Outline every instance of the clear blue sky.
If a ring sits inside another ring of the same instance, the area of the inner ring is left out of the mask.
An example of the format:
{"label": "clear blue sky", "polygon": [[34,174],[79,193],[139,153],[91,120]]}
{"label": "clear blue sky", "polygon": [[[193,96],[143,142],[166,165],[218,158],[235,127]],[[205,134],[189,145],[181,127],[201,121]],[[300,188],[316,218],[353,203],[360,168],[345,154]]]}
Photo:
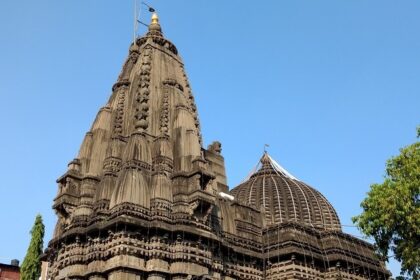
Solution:
{"label": "clear blue sky", "polygon": [[[351,225],[351,217],[360,212],[359,205],[371,183],[382,181],[386,159],[398,153],[399,148],[415,141],[415,128],[420,122],[420,1],[351,0],[227,1],[149,1],[158,10],[165,35],[176,44],[184,61],[196,98],[206,145],[216,139],[222,142],[230,188],[235,186],[245,177],[261,156],[264,144],[269,143],[269,153],[294,175],[321,191],[335,207],[344,225]],[[8,262],[13,258],[23,259],[30,237],[28,233],[37,213],[41,213],[46,223],[46,243],[50,238],[56,220],[51,205],[57,189],[55,180],[65,172],[67,164],[77,153],[83,137],[90,126],[98,110],[106,101],[127,54],[133,31],[132,0],[85,0],[57,1],[1,0],[0,5],[0,92],[2,103],[0,114],[2,125],[0,141],[0,262]],[[356,229],[344,226],[345,231],[361,236]],[[390,270],[398,273],[398,264],[390,264]]]}

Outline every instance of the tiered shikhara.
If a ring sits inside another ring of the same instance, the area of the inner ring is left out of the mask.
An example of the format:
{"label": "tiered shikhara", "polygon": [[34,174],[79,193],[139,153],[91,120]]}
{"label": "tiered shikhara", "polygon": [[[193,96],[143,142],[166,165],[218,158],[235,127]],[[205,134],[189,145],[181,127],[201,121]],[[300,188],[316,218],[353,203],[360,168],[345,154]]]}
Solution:
{"label": "tiered shikhara", "polygon": [[292,176],[280,167],[265,153],[261,159],[261,167],[244,182],[229,193],[220,143],[215,141],[207,149],[203,149],[196,106],[182,61],[175,46],[163,37],[157,16],[154,15],[147,34],[131,45],[128,57],[108,102],[99,112],[90,130],[86,135],[77,158],[70,162],[66,173],[58,179],[59,189],[53,205],[58,217],[56,228],[44,257],[50,262],[49,275],[51,279],[127,280],[142,279],[156,280],[163,279],[387,279],[389,273],[375,255],[372,245],[342,232],[339,220],[332,206],[319,192]]}

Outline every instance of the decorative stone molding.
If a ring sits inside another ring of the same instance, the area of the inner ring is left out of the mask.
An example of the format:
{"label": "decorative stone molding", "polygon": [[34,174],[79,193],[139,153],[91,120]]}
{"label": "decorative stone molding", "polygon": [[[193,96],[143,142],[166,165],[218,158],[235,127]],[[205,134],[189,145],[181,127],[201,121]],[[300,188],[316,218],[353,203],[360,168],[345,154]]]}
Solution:
{"label": "decorative stone molding", "polygon": [[147,129],[149,125],[148,120],[148,115],[149,107],[148,100],[149,102],[150,88],[149,90],[150,83],[151,65],[153,52],[151,47],[145,47],[143,50],[143,56],[142,63],[140,67],[139,86],[137,90],[137,96],[136,103],[137,101],[135,120],[136,118],[135,124],[135,128],[138,130],[143,131]]}

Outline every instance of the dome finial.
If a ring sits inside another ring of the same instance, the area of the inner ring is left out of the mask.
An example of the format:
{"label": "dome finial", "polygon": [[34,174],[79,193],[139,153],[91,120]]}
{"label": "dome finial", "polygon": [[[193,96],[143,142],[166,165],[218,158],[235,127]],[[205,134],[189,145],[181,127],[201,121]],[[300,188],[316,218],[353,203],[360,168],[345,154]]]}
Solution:
{"label": "dome finial", "polygon": [[153,12],[151,19],[151,24],[159,24],[159,20],[158,16],[156,12]]}
{"label": "dome finial", "polygon": [[263,168],[265,165],[270,166],[271,166],[271,161],[269,156],[266,150],[265,149],[263,155],[260,160],[260,161],[263,165]]}
{"label": "dome finial", "polygon": [[151,23],[149,25],[149,30],[150,34],[160,36],[162,36],[161,31],[162,31],[161,27],[159,23],[159,19],[157,13],[155,12],[153,12],[151,19]]}
{"label": "dome finial", "polygon": [[267,152],[267,148],[269,147],[269,144],[264,144],[264,154],[268,153]]}

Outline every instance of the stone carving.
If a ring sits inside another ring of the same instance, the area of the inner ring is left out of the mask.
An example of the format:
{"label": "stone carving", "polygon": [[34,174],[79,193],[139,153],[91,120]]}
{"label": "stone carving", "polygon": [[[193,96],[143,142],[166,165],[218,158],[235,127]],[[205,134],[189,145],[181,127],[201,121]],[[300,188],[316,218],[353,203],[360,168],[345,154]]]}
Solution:
{"label": "stone carving", "polygon": [[146,130],[148,127],[148,116],[149,106],[148,104],[150,92],[149,86],[150,82],[150,76],[152,56],[152,47],[145,47],[144,51],[142,63],[140,69],[140,78],[139,76],[140,85],[137,91],[137,100],[136,98],[137,104],[135,118],[136,119],[135,124],[135,128],[141,130]]}
{"label": "stone carving", "polygon": [[110,157],[105,159],[103,168],[104,170],[104,174],[115,174],[120,171],[121,167],[121,159],[113,157]]}
{"label": "stone carving", "polygon": [[219,141],[215,141],[210,145],[209,145],[207,149],[212,152],[216,153],[217,154],[221,154],[222,148],[222,146],[220,142]]}
{"label": "stone carving", "polygon": [[[114,122],[114,127],[113,134],[114,136],[119,135],[121,135],[122,131],[122,126],[124,114],[124,107],[126,91],[128,88],[129,83],[124,83],[122,89],[118,91],[118,101]],[[117,91],[117,88],[113,89]]]}
{"label": "stone carving", "polygon": [[[129,55],[118,81],[113,87],[113,94],[105,112],[89,133],[83,145],[78,159],[69,164],[69,169],[59,180],[59,191],[53,205],[58,217],[54,238],[49,243],[44,258],[50,262],[48,277],[52,280],[81,279],[87,280],[120,279],[132,280],[193,279],[258,280],[271,279],[346,279],[350,280],[387,279],[390,274],[376,256],[372,245],[342,232],[340,222],[332,206],[319,192],[280,169],[275,169],[267,156],[263,155],[261,167],[240,185],[229,192],[227,185],[221,143],[216,141],[204,149],[202,143],[198,113],[184,67],[174,45],[164,38],[156,15],[147,34],[131,46]],[[112,205],[112,195],[93,196],[98,185],[105,185],[123,199]],[[100,167],[93,177],[90,173],[91,162]],[[220,192],[228,192],[234,199],[224,199]],[[171,112],[183,113],[180,118],[171,118]]]}
{"label": "stone carving", "polygon": [[169,129],[169,93],[166,91],[165,91],[162,102],[161,110],[160,123],[160,130],[163,135],[165,135],[168,133]]}
{"label": "stone carving", "polygon": [[173,87],[181,91],[185,91],[184,90],[181,84],[180,84],[174,79],[167,79],[163,81],[163,85],[166,86]]}
{"label": "stone carving", "polygon": [[162,37],[153,37],[153,42],[161,46],[163,46],[168,50],[175,55],[179,54],[175,46],[170,42]]}
{"label": "stone carving", "polygon": [[202,140],[200,124],[198,116],[198,113],[196,108],[194,98],[191,89],[184,67],[182,65],[182,73],[184,80],[184,82],[186,86],[186,90],[188,98],[188,109],[191,113],[192,112],[194,119],[196,128],[198,133],[200,145],[202,145]]}
{"label": "stone carving", "polygon": [[130,84],[131,83],[127,80],[123,79],[119,81],[113,85],[112,90],[113,92],[118,90],[121,87],[128,87]]}
{"label": "stone carving", "polygon": [[187,210],[189,215],[192,216],[194,215],[194,211],[196,210],[199,205],[199,201],[195,201],[191,203],[190,203]]}

